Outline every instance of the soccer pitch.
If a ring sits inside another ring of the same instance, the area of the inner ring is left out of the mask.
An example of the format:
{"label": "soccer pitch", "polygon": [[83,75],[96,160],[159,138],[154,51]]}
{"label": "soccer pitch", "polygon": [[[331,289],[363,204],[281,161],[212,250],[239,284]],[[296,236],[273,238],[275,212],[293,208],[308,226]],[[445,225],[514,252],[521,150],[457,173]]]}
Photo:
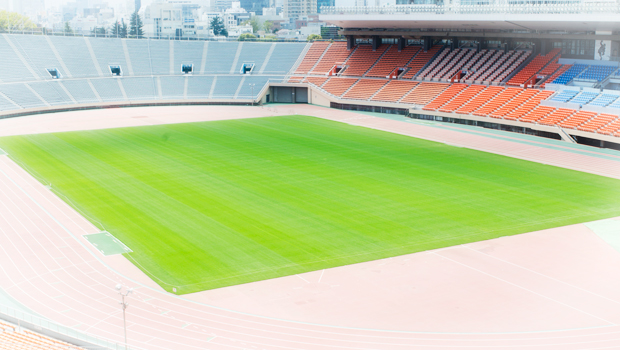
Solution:
{"label": "soccer pitch", "polygon": [[0,147],[37,177],[49,183],[83,213],[97,221],[133,251],[125,255],[166,290],[182,294],[382,258],[616,216],[620,215],[620,181],[613,179],[312,117],[287,116],[5,137],[0,139]]}

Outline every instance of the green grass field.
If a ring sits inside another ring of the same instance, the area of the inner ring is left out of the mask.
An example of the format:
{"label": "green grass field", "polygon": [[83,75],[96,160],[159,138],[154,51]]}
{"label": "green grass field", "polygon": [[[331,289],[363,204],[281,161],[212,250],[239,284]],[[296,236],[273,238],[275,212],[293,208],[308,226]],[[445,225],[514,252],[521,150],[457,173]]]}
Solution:
{"label": "green grass field", "polygon": [[166,290],[182,294],[321,269],[610,217],[620,215],[620,181],[589,174],[311,117],[289,116],[8,137],[0,138],[0,146],[43,181],[51,181],[54,189],[70,199],[73,204],[134,251],[126,256]]}

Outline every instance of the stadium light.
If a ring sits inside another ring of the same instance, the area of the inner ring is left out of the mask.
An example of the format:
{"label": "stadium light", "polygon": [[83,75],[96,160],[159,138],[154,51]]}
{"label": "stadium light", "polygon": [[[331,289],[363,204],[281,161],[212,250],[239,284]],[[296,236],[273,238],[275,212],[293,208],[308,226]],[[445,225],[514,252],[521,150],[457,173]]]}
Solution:
{"label": "stadium light", "polygon": [[[121,302],[120,302],[123,313],[123,317],[124,335],[125,350],[127,350],[128,346],[127,341],[127,333],[126,320],[125,311],[129,303],[125,302],[125,297],[126,297],[131,293],[133,292],[133,288],[130,288],[119,283],[115,287],[115,288],[121,296]],[[127,289],[123,292],[123,286]]]}
{"label": "stadium light", "polygon": [[249,83],[249,85],[251,88],[252,94],[251,92],[252,103],[252,107],[254,104],[254,94],[253,94],[255,83]]}

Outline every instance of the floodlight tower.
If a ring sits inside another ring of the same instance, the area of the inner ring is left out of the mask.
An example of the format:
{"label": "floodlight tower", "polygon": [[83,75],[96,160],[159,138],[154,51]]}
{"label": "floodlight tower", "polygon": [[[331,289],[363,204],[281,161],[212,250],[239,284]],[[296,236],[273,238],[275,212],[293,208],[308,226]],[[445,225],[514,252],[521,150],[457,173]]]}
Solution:
{"label": "floodlight tower", "polygon": [[249,85],[251,88],[252,93],[251,91],[252,107],[254,104],[254,93],[253,95],[255,83],[249,83]]}
{"label": "floodlight tower", "polygon": [[[130,288],[119,283],[120,284],[117,284],[115,288],[121,297],[121,302],[120,302],[123,313],[124,336],[125,348],[125,350],[127,350],[128,347],[127,342],[127,337],[126,318],[125,311],[129,303],[125,302],[125,297],[126,297],[131,293],[133,292],[133,288]],[[123,292],[123,288],[125,288],[125,292]]]}

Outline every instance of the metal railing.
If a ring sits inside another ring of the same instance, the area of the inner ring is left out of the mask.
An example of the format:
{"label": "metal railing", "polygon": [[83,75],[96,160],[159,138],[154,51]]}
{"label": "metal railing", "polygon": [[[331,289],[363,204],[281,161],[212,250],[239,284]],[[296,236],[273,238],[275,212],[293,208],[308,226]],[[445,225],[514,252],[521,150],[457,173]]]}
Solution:
{"label": "metal railing", "polygon": [[[112,350],[121,349],[125,349],[125,344],[112,341],[84,332],[82,332],[41,317],[0,305],[0,319],[14,324],[21,328],[27,329],[45,336],[53,338],[76,345],[82,348],[92,350],[108,349]],[[136,350],[141,350],[143,349],[128,345],[127,349]]]}
{"label": "metal railing", "polygon": [[347,7],[321,6],[321,14],[326,15],[351,14],[403,14],[424,13],[447,14],[615,14],[620,13],[620,3],[616,2],[587,2],[589,3],[575,2],[570,3],[564,2],[557,3],[521,4],[502,4],[480,5],[456,5],[452,4],[442,5],[427,4],[421,5],[396,5],[380,7]]}
{"label": "metal railing", "polygon": [[[140,36],[130,35],[124,36],[108,33],[104,34],[100,33],[90,32],[85,33],[81,32],[76,32],[54,31],[44,28],[30,28],[26,29],[14,28],[9,29],[5,28],[0,29],[0,34],[4,33],[9,34],[40,35],[56,36],[77,37],[104,38],[148,39],[159,40],[193,41],[228,41],[235,42],[240,41],[238,38],[218,37],[211,35],[205,35],[201,34],[181,36],[167,35],[144,35]],[[306,39],[290,39],[269,37],[268,38],[245,39],[241,41],[264,42],[306,42]]]}

